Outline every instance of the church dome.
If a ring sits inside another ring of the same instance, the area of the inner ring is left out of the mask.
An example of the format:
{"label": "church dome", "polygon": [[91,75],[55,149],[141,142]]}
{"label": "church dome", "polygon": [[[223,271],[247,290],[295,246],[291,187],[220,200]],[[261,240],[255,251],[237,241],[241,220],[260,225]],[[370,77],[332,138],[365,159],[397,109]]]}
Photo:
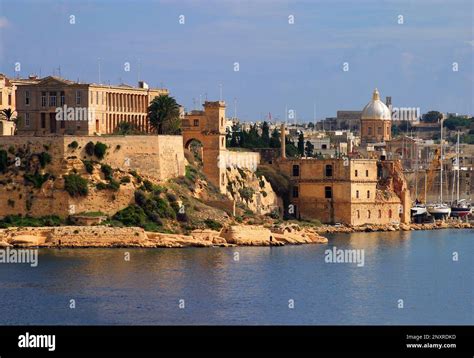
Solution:
{"label": "church dome", "polygon": [[361,119],[370,119],[391,120],[391,112],[389,109],[380,99],[379,93],[376,88],[373,93],[372,99],[364,108],[361,115]]}

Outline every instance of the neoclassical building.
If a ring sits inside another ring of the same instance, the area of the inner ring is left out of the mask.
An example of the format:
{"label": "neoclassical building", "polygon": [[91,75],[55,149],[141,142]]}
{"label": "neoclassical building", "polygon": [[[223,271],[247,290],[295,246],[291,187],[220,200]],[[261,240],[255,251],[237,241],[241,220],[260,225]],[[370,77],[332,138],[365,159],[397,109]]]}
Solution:
{"label": "neoclassical building", "polygon": [[391,140],[391,111],[380,99],[379,91],[376,88],[373,93],[372,99],[364,108],[361,115],[361,139],[362,145],[373,143],[382,143]]}
{"label": "neoclassical building", "polygon": [[[130,122],[138,129],[144,132],[149,132],[150,128],[147,116],[147,109],[151,101],[157,96],[168,93],[167,89],[149,89],[145,82],[140,82],[138,88],[126,85],[114,86],[99,84],[75,82],[57,77],[49,76],[32,83],[24,84],[16,88],[16,107],[18,115],[21,119],[18,128],[18,135],[80,135],[109,134],[115,132],[120,122]],[[62,120],[58,120],[57,114],[58,110],[63,110],[64,115]]]}

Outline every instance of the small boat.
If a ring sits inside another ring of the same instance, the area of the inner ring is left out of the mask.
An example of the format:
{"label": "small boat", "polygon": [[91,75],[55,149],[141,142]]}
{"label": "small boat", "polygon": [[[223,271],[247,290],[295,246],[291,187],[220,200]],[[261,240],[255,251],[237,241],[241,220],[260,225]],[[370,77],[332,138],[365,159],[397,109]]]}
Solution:
{"label": "small boat", "polygon": [[460,200],[455,202],[451,207],[451,216],[456,217],[460,217],[462,218],[467,216],[471,214],[472,208],[470,204],[466,201],[466,200],[462,199]]}
{"label": "small boat", "polygon": [[427,209],[428,213],[436,219],[443,219],[449,217],[451,213],[451,207],[446,204],[442,203],[435,203],[437,204],[432,204],[427,206]]}
{"label": "small boat", "polygon": [[427,210],[426,206],[420,203],[415,203],[411,208],[411,216],[418,216],[425,215],[427,214]]}

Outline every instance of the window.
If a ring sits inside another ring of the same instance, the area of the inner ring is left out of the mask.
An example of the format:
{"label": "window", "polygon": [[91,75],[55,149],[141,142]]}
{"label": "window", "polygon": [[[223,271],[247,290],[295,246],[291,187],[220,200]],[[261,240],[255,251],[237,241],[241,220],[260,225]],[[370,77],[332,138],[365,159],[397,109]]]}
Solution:
{"label": "window", "polygon": [[367,212],[367,218],[370,219],[371,217],[371,212],[369,209]]}
{"label": "window", "polygon": [[76,105],[80,105],[81,103],[81,91],[76,91]]}
{"label": "window", "polygon": [[357,218],[360,219],[360,211],[358,210],[356,211],[357,215]]}
{"label": "window", "polygon": [[46,107],[46,92],[41,92],[41,105],[42,107]]}
{"label": "window", "polygon": [[366,177],[370,176],[369,175],[369,170],[366,170]]}
{"label": "window", "polygon": [[370,190],[368,190],[367,193],[367,197],[369,200],[370,196]]}
{"label": "window", "polygon": [[380,210],[378,210],[378,218],[381,218],[382,216],[382,211]]}
{"label": "window", "polygon": [[194,119],[193,124],[195,127],[199,126],[199,120],[198,119]]}
{"label": "window", "polygon": [[49,106],[51,107],[55,107],[57,102],[56,101],[56,92],[49,92]]}
{"label": "window", "polygon": [[29,113],[25,113],[25,127],[30,127],[30,115]]}
{"label": "window", "polygon": [[8,105],[11,106],[12,102],[12,97],[10,93],[8,96]]}
{"label": "window", "polygon": [[355,170],[355,177],[358,177],[358,170]]}
{"label": "window", "polygon": [[332,177],[333,173],[333,169],[332,165],[326,165],[325,169],[325,173],[326,177]]}
{"label": "window", "polygon": [[392,218],[392,211],[393,210],[389,209],[388,214],[389,218]]}
{"label": "window", "polygon": [[359,190],[356,190],[356,197],[358,200],[359,196]]}
{"label": "window", "polygon": [[1,91],[0,92],[0,105],[2,105],[3,99],[3,95]]}
{"label": "window", "polygon": [[65,93],[66,92],[62,91],[60,93],[60,106],[64,106],[65,102]]}
{"label": "window", "polygon": [[326,144],[322,144],[321,147],[321,149],[327,149],[327,145]]}
{"label": "window", "polygon": [[294,176],[298,176],[300,175],[299,166],[300,165],[293,165],[292,170],[292,175]]}
{"label": "window", "polygon": [[221,118],[221,126],[224,126],[224,120],[225,119]]}
{"label": "window", "polygon": [[293,189],[293,198],[298,198],[299,196],[299,188],[298,186],[294,186]]}
{"label": "window", "polygon": [[25,105],[29,106],[30,102],[30,93],[29,91],[25,91]]}
{"label": "window", "polygon": [[41,113],[41,128],[43,128],[43,130],[46,126],[46,115],[45,113]]}
{"label": "window", "polygon": [[96,95],[96,103],[98,106],[99,102],[99,93],[97,90]]}
{"label": "window", "polygon": [[372,127],[368,127],[368,135],[372,135]]}
{"label": "window", "polygon": [[382,129],[382,127],[378,127],[377,129],[377,133],[380,135],[382,135],[383,134]]}
{"label": "window", "polygon": [[332,188],[328,186],[326,186],[325,189],[325,198],[327,199],[331,199],[332,197]]}

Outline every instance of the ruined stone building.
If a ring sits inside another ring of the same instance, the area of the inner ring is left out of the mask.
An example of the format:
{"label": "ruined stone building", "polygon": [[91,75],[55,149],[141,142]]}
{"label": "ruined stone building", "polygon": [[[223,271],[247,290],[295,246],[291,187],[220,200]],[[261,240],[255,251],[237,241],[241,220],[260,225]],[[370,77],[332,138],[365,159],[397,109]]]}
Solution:
{"label": "ruined stone building", "polygon": [[[138,87],[133,87],[126,85],[113,86],[102,84],[84,83],[76,82],[52,76],[48,76],[30,83],[24,83],[16,89],[16,108],[18,115],[22,119],[19,124],[18,135],[82,135],[109,134],[114,132],[120,122],[132,123],[134,127],[144,132],[149,132],[150,128],[147,116],[147,109],[153,98],[162,94],[169,94],[167,89],[151,89],[144,82],[140,82]],[[62,120],[57,120],[56,114],[59,109],[64,111]]]}

